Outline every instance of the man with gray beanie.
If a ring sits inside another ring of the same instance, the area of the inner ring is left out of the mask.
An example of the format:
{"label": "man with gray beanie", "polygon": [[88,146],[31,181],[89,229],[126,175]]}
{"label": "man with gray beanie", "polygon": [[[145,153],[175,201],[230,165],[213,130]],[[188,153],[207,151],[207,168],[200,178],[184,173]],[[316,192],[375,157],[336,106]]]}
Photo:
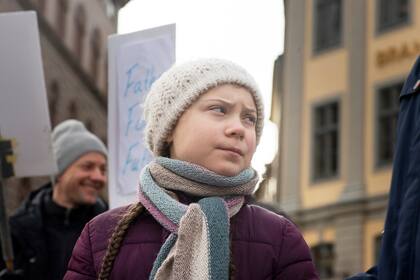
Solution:
{"label": "man with gray beanie", "polygon": [[107,205],[98,195],[105,186],[107,179],[106,175],[107,149],[99,138],[87,130],[83,124],[76,120],[67,120],[56,126],[52,133],[52,142],[58,170],[54,180],[37,190],[31,193],[10,219],[11,229],[15,254],[15,268],[22,271],[24,279],[62,279],[67,268],[67,264],[72,252],[73,247],[85,224],[95,216],[107,210]]}

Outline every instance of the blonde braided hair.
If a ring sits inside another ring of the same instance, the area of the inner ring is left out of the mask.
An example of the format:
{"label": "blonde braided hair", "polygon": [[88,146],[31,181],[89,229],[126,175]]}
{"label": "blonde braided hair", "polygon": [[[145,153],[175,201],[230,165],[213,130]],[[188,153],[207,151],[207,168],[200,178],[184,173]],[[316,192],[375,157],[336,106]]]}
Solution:
{"label": "blonde braided hair", "polygon": [[144,208],[143,205],[138,202],[131,205],[130,206],[114,230],[108,244],[107,250],[104,257],[100,271],[98,279],[101,280],[109,279],[110,273],[112,269],[113,263],[118,253],[121,246],[123,240],[127,232],[129,227],[136,217],[138,217]]}

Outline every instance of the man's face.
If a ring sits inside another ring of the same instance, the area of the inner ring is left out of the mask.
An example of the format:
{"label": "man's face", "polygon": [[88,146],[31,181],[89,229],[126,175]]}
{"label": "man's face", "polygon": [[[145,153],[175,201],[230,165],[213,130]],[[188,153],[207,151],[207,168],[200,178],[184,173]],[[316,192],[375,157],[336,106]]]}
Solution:
{"label": "man's face", "polygon": [[100,191],[104,188],[107,180],[106,173],[106,159],[103,154],[95,152],[91,152],[82,156],[77,160],[71,164],[57,180],[53,196],[54,200],[59,204],[66,207],[71,208],[81,205],[91,205],[95,203]]}

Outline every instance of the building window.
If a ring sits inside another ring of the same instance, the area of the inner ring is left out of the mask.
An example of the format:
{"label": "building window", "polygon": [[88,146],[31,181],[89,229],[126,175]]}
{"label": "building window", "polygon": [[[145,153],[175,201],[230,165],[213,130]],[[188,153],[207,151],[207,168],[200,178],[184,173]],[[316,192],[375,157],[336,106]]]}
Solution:
{"label": "building window", "polygon": [[91,71],[93,79],[96,80],[98,77],[99,63],[100,59],[101,35],[99,29],[95,28],[92,34],[91,39],[90,46],[91,44]]}
{"label": "building window", "polygon": [[45,14],[45,9],[46,5],[45,4],[45,0],[38,0],[38,10],[41,14]]}
{"label": "building window", "polygon": [[77,119],[79,111],[78,108],[77,104],[75,100],[72,100],[69,104],[68,108],[69,114],[69,118]]}
{"label": "building window", "polygon": [[402,81],[394,84],[380,88],[377,93],[377,136],[376,134],[377,143],[376,148],[377,160],[376,164],[378,167],[391,164],[393,159],[395,140],[396,142],[396,134],[399,106],[399,96],[403,86]]}
{"label": "building window", "polygon": [[409,22],[410,14],[409,4],[409,0],[377,0],[377,8],[378,14],[377,18],[378,24],[377,30],[381,32],[386,31],[395,27],[407,24]]}
{"label": "building window", "polygon": [[89,119],[85,121],[85,125],[87,129],[88,130],[93,133],[94,133],[94,127],[93,123],[91,119]]}
{"label": "building window", "polygon": [[58,1],[57,2],[56,15],[56,19],[57,29],[59,33],[62,38],[65,36],[66,26],[67,14],[68,8],[68,4],[67,0],[60,0]]}
{"label": "building window", "polygon": [[321,279],[326,279],[334,277],[334,262],[335,258],[334,249],[334,245],[331,243],[321,243],[311,248],[312,254],[316,268],[318,272]]}
{"label": "building window", "polygon": [[313,130],[314,134],[313,143],[313,179],[315,180],[332,178],[338,176],[339,164],[339,105],[337,101],[336,101],[318,106],[314,109],[313,122],[314,126]]}
{"label": "building window", "polygon": [[107,145],[107,137],[105,136],[101,136],[100,138],[102,142],[103,142],[106,147]]}
{"label": "building window", "polygon": [[77,56],[82,61],[83,47],[85,35],[86,23],[86,14],[84,9],[83,6],[79,5],[76,10],[75,17],[75,52]]}
{"label": "building window", "polygon": [[52,81],[49,87],[49,105],[50,117],[52,126],[55,126],[57,123],[57,115],[58,103],[60,96],[60,89],[58,84],[56,80]]}
{"label": "building window", "polygon": [[332,48],[337,47],[341,44],[342,30],[342,0],[316,0],[314,3],[315,7],[314,18],[314,51],[315,53]]}

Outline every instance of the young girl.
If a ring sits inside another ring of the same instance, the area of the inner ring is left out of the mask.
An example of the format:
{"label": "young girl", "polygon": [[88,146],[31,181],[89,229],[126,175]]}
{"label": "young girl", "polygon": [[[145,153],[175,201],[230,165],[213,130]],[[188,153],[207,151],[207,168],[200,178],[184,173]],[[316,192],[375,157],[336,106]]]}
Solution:
{"label": "young girl", "polygon": [[153,85],[146,99],[144,109],[146,122],[145,141],[156,158],[141,171],[139,187],[139,201],[130,206],[114,209],[97,217],[87,224],[74,249],[65,279],[216,279],[318,279],[307,245],[295,226],[285,218],[255,205],[247,204],[247,199],[253,192],[258,180],[257,172],[249,166],[261,135],[264,117],[262,100],[255,81],[243,68],[231,62],[217,59],[204,59],[173,67],[161,76]]}

